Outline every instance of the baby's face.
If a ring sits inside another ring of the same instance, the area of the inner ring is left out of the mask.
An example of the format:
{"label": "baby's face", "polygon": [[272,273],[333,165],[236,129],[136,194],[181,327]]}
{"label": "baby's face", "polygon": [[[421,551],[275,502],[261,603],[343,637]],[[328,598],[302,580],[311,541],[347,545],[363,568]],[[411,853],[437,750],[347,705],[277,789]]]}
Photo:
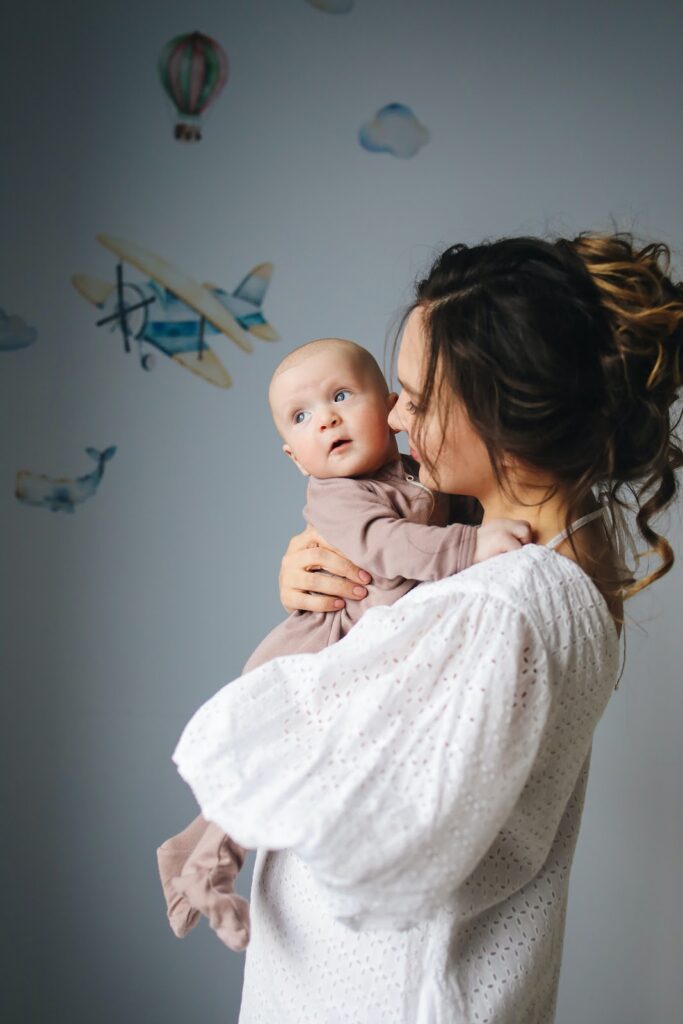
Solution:
{"label": "baby's face", "polygon": [[341,347],[317,350],[292,367],[283,370],[271,383],[270,400],[275,422],[285,442],[283,449],[295,462],[304,474],[319,478],[348,477],[375,471],[398,453],[394,434],[388,424],[388,414],[397,396],[384,394],[377,380],[358,357]]}

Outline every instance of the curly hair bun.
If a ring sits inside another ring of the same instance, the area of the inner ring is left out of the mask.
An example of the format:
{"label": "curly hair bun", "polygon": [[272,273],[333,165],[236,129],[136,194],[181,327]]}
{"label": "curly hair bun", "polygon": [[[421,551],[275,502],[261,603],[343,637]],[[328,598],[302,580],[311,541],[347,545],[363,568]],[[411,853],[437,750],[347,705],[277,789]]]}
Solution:
{"label": "curly hair bun", "polygon": [[[681,418],[681,409],[674,419],[673,411],[681,384],[681,351],[683,347],[683,284],[670,278],[671,251],[664,242],[650,242],[639,249],[631,232],[620,232],[608,235],[583,232],[571,240],[560,240],[557,244],[571,249],[582,261],[594,282],[613,344],[601,355],[606,395],[605,417],[612,422],[614,430],[610,445],[610,466],[613,498],[618,485],[630,484],[637,503],[636,523],[643,537],[663,561],[658,570],[629,588],[628,597],[665,573],[673,562],[673,553],[667,541],[650,528],[649,521],[675,497],[677,490],[675,471],[683,466],[683,454],[676,431]],[[647,500],[642,499],[647,492],[653,492]]]}

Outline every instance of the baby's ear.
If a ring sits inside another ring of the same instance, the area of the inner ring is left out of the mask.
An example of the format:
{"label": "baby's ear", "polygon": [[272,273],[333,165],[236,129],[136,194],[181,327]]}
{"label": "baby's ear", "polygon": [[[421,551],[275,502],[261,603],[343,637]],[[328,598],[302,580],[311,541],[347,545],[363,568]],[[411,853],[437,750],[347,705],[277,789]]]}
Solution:
{"label": "baby's ear", "polygon": [[303,475],[307,477],[311,474],[299,463],[291,449],[289,445],[284,444],[282,448],[283,452],[292,460]]}
{"label": "baby's ear", "polygon": [[398,400],[399,396],[397,392],[390,392],[386,397],[388,411],[392,410]]}

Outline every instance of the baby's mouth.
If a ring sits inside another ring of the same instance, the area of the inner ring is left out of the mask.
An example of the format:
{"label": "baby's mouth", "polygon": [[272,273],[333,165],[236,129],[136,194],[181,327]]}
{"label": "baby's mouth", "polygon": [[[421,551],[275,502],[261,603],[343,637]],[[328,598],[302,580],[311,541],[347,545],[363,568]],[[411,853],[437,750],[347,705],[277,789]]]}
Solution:
{"label": "baby's mouth", "polygon": [[338,439],[331,443],[330,449],[330,453],[331,452],[341,449],[345,449],[346,446],[352,442],[348,439]]}

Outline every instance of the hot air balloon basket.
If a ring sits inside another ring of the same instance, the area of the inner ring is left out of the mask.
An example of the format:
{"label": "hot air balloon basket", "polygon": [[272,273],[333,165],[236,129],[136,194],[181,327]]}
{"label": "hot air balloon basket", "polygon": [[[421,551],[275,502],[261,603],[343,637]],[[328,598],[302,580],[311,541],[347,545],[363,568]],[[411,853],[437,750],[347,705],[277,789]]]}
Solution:
{"label": "hot air balloon basket", "polygon": [[193,142],[201,140],[201,130],[199,125],[183,122],[179,122],[175,124],[174,134],[174,138],[179,141],[184,142]]}

